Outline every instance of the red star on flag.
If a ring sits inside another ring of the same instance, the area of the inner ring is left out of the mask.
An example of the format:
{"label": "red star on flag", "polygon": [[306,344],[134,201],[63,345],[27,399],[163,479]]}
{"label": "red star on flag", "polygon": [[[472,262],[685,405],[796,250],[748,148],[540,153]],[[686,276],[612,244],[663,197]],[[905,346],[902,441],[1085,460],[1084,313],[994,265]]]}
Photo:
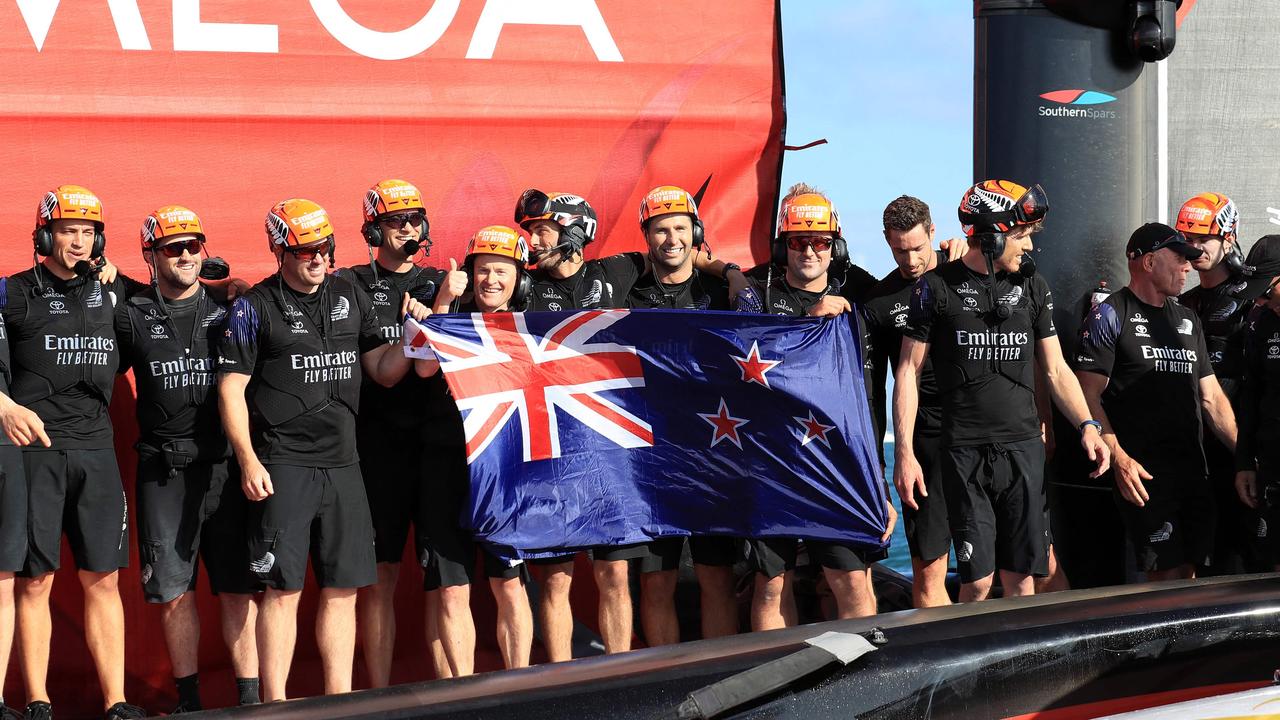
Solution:
{"label": "red star on flag", "polygon": [[697,413],[700,417],[714,428],[710,447],[714,447],[723,440],[727,439],[740,449],[742,448],[741,440],[737,427],[747,424],[748,420],[734,417],[729,413],[725,400],[721,398],[719,404],[718,412],[714,414]]}
{"label": "red star on flag", "polygon": [[781,363],[781,361],[761,360],[759,353],[757,343],[754,341],[746,358],[731,355],[732,359],[738,364],[742,375],[741,380],[749,383],[754,382],[767,388],[770,387],[766,376],[767,372]]}
{"label": "red star on flag", "polygon": [[803,417],[793,417],[794,420],[799,423],[804,430],[804,435],[801,440],[802,447],[809,444],[813,440],[817,440],[830,449],[830,443],[825,434],[835,429],[835,426],[824,425],[815,418],[811,409],[807,418]]}

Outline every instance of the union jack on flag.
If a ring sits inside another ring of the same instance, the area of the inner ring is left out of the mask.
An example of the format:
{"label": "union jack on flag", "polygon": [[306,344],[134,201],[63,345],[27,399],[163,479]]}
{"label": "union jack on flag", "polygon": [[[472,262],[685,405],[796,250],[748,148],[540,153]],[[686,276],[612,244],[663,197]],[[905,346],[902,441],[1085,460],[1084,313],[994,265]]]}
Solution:
{"label": "union jack on flag", "polygon": [[848,317],[825,321],[739,313],[668,310],[590,310],[567,313],[438,314],[420,324],[407,318],[403,336],[407,356],[437,359],[462,418],[470,478],[469,501],[459,522],[505,556],[532,556],[559,549],[639,543],[663,536],[696,534],[808,538],[879,548],[888,517],[862,375],[861,344],[853,339]]}
{"label": "union jack on flag", "polygon": [[562,457],[559,411],[625,449],[653,446],[652,426],[609,398],[606,391],[645,387],[642,365],[634,347],[610,342],[591,342],[594,337],[626,316],[627,310],[592,310],[569,315],[541,335],[529,331],[524,313],[471,314],[475,336],[474,340],[426,327],[425,335],[440,363],[464,420],[468,462],[473,462],[493,441],[497,433],[514,420],[520,425],[524,462]]}

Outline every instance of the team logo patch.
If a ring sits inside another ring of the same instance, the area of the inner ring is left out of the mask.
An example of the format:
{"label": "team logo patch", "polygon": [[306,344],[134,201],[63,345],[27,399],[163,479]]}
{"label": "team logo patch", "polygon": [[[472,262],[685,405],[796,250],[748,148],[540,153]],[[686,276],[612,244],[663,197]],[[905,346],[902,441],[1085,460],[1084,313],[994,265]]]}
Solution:
{"label": "team logo patch", "polygon": [[257,574],[266,574],[270,572],[273,567],[276,560],[275,556],[268,550],[262,557],[250,562],[250,571]]}
{"label": "team logo patch", "polygon": [[957,560],[960,562],[969,562],[972,558],[974,547],[969,541],[963,541],[957,546],[956,550]]}
{"label": "team logo patch", "polygon": [[600,303],[603,295],[603,283],[598,279],[593,281],[591,289],[582,300],[582,305],[584,308],[595,307]]}
{"label": "team logo patch", "polygon": [[331,311],[330,317],[331,321],[339,321],[349,318],[350,306],[349,300],[345,297],[339,297],[335,305]]}
{"label": "team logo patch", "polygon": [[1193,324],[1191,320],[1185,317],[1178,326],[1177,331],[1180,334],[1187,335],[1191,335],[1193,331]]}
{"label": "team logo patch", "polygon": [[103,298],[102,287],[99,282],[95,282],[91,291],[86,300],[86,306],[90,308],[97,308],[102,306]]}
{"label": "team logo patch", "polygon": [[1173,531],[1173,524],[1170,522],[1165,522],[1159,530],[1151,534],[1148,539],[1151,543],[1163,542],[1168,540],[1171,538]]}
{"label": "team logo patch", "polygon": [[145,564],[141,570],[140,576],[141,582],[145,585],[153,578],[153,568],[151,564]]}

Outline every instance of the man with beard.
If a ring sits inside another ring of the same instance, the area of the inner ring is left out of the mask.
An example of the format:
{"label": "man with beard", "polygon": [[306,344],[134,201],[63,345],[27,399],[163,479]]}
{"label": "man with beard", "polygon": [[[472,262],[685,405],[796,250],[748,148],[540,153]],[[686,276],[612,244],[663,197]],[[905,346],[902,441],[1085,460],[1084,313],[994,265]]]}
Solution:
{"label": "man with beard", "polygon": [[[1179,302],[1193,311],[1199,319],[1214,374],[1233,407],[1237,407],[1241,398],[1239,391],[1244,371],[1244,337],[1247,314],[1267,286],[1269,278],[1254,275],[1244,258],[1239,242],[1239,214],[1233,201],[1221,193],[1205,192],[1192,197],[1181,206],[1174,227],[1185,236],[1189,245],[1202,251],[1191,263],[1199,278],[1198,285],[1178,296]],[[1248,523],[1234,492],[1234,455],[1210,432],[1206,432],[1202,441],[1218,511],[1213,555],[1205,571],[1211,575],[1244,571],[1246,564],[1250,570],[1265,571],[1268,566],[1251,562],[1257,553],[1256,524]]]}
{"label": "man with beard", "polygon": [[215,344],[227,314],[226,305],[210,297],[199,282],[205,246],[204,228],[197,214],[182,206],[165,206],[148,215],[141,228],[142,254],[152,273],[152,287],[128,299],[124,313],[116,317],[116,330],[124,365],[135,371],[139,428],[137,480],[138,541],[145,599],[162,606],[162,625],[178,694],[177,713],[202,710],[197,677],[200,622],[194,591],[198,572],[197,557],[203,558],[213,592],[220,597],[222,635],[230,652],[241,704],[258,703],[259,690],[253,594],[263,588],[249,573],[245,529],[247,502],[229,461],[230,449],[219,422],[215,384]]}
{"label": "man with beard", "polygon": [[[853,311],[848,299],[839,296],[831,281],[831,267],[849,265],[848,247],[840,228],[838,214],[830,198],[815,188],[801,182],[790,188],[782,200],[778,218],[778,235],[771,244],[771,269],[765,281],[751,279],[749,289],[735,298],[739,310],[799,317],[807,315],[832,316]],[[790,538],[750,539],[752,563],[755,573],[751,620],[753,631],[795,625],[797,618],[790,578],[797,562],[797,540]],[[885,550],[869,551],[840,543],[805,540],[805,546],[811,561],[820,566],[836,602],[838,619],[869,616],[876,613],[876,600],[871,579],[870,565],[886,557]],[[896,521],[896,512],[888,502],[888,524],[881,541],[888,541]],[[853,332],[865,337],[857,314],[849,318]],[[854,273],[844,272],[845,277],[871,277],[854,265]]]}
{"label": "man with beard", "polygon": [[919,404],[919,380],[925,361],[931,356],[942,410],[941,462],[951,535],[955,544],[964,602],[986,599],[998,569],[1005,596],[1033,594],[1034,576],[1048,573],[1048,532],[1043,479],[1045,453],[1035,401],[1037,373],[1064,414],[1081,430],[1081,444],[1100,475],[1108,466],[1108,454],[1075,379],[1063,359],[1052,321],[1052,300],[1048,286],[1022,258],[1033,249],[1032,236],[1048,213],[1048,199],[1038,185],[1029,189],[1010,181],[987,180],[968,189],[957,212],[971,245],[960,261],[947,263],[923,275],[914,286],[896,375],[893,406],[895,437],[895,484],[906,505],[927,485],[913,444]]}
{"label": "man with beard", "polygon": [[[638,279],[652,270],[650,256],[636,251],[585,261],[584,248],[594,240],[598,225],[596,213],[586,200],[576,195],[528,189],[521,195],[515,210],[515,221],[530,234],[531,257],[533,264],[531,293],[525,309],[554,311],[626,307],[626,297]],[[593,568],[599,595],[599,625],[607,653],[621,652],[631,649],[632,611],[628,577],[629,560],[645,556],[645,545],[592,548]],[[544,630],[544,644],[552,662],[571,659],[572,615],[569,600],[573,569],[572,555],[533,560],[530,564],[543,578],[540,619]],[[712,259],[709,254],[698,253],[693,261],[697,270],[729,279],[731,290],[746,283],[738,266]]]}

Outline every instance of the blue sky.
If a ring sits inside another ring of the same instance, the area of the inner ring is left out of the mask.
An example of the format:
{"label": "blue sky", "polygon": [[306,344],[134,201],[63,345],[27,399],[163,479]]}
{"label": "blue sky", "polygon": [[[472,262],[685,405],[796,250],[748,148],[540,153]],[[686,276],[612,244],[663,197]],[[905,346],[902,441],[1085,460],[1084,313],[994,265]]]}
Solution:
{"label": "blue sky", "polygon": [[916,195],[930,205],[940,238],[960,233],[955,208],[972,179],[973,3],[953,0],[782,0],[788,122],[787,145],[800,145],[825,136],[829,144],[784,155],[783,189],[800,180],[824,189],[836,203],[853,260],[879,278],[894,266],[880,230],[883,207],[900,194]]}

